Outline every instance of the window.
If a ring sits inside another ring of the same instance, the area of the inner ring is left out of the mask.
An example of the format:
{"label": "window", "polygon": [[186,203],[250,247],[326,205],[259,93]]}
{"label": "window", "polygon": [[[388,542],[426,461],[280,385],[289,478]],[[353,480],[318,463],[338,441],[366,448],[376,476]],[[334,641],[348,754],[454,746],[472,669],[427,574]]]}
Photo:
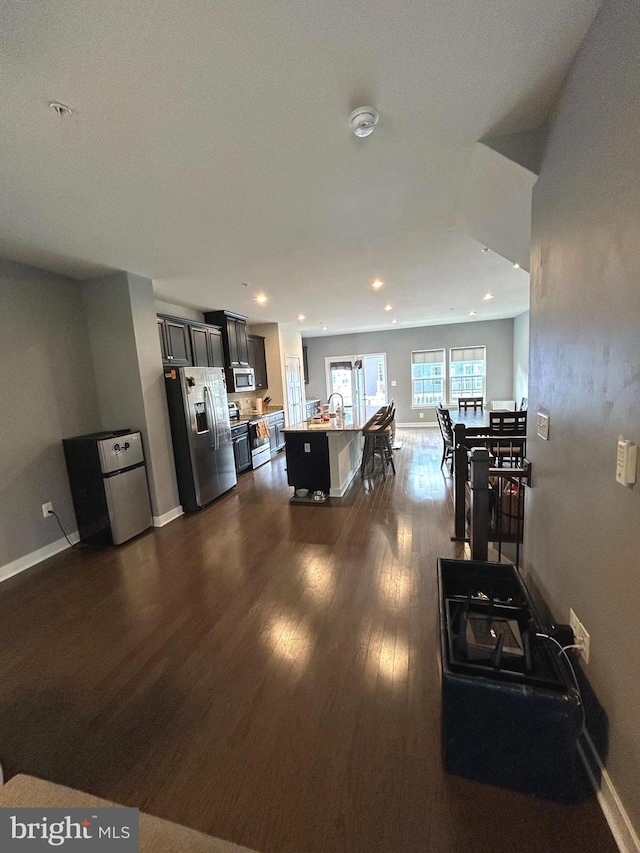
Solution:
{"label": "window", "polygon": [[461,397],[485,396],[485,381],[486,365],[485,346],[476,347],[452,348],[450,352],[449,379],[449,403],[455,403]]}
{"label": "window", "polygon": [[411,353],[412,406],[440,406],[444,401],[445,361],[443,349],[415,351]]}

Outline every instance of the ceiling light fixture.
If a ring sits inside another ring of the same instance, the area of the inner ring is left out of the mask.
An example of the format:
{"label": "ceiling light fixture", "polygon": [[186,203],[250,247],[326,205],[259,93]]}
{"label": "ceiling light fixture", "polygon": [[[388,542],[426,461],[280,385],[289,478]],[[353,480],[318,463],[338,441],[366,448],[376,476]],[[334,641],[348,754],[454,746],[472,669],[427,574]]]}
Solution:
{"label": "ceiling light fixture", "polygon": [[485,246],[485,247],[482,248],[482,253],[486,254],[490,252],[490,248]]}
{"label": "ceiling light fixture", "polygon": [[65,105],[61,103],[57,102],[50,102],[49,107],[57,113],[57,115],[63,118],[68,117],[72,115],[72,109]]}
{"label": "ceiling light fixture", "polygon": [[516,261],[513,265],[514,270],[515,269],[519,269],[520,267],[519,263],[517,262]]}
{"label": "ceiling light fixture", "polygon": [[374,107],[359,107],[352,111],[349,117],[349,123],[354,134],[361,138],[369,136],[373,131],[378,121],[379,116]]}
{"label": "ceiling light fixture", "polygon": [[475,311],[470,311],[469,314],[469,316],[473,316],[477,314],[476,313]]}
{"label": "ceiling light fixture", "polygon": [[384,309],[386,311],[391,311],[393,306],[389,304],[387,304]]}
{"label": "ceiling light fixture", "polygon": [[306,318],[304,314],[299,314],[297,318],[299,322],[300,321],[304,321]]}
{"label": "ceiling light fixture", "polygon": [[323,332],[327,332],[328,331],[328,327],[327,326],[323,326],[322,329]]}
{"label": "ceiling light fixture", "polygon": [[372,289],[377,290],[378,290],[384,286],[384,282],[378,279],[377,279],[373,281],[371,285]]}
{"label": "ceiling light fixture", "polygon": [[268,300],[267,296],[263,294],[259,294],[254,297],[254,298],[260,305],[265,304]]}
{"label": "ceiling light fixture", "polygon": [[493,299],[495,295],[489,292],[483,296],[483,301],[487,301]]}
{"label": "ceiling light fixture", "polygon": [[393,319],[391,322],[393,323],[391,324],[396,324],[398,322],[397,319]]}

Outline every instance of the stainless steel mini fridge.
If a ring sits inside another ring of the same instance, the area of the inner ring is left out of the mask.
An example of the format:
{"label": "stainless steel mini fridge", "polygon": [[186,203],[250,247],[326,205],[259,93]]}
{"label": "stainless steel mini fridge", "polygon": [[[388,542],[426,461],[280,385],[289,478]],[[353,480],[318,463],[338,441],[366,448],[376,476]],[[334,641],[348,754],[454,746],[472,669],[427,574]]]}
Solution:
{"label": "stainless steel mini fridge", "polygon": [[76,437],[63,440],[63,444],[80,538],[94,544],[121,544],[151,526],[152,518],[141,433],[128,430],[118,430]]}

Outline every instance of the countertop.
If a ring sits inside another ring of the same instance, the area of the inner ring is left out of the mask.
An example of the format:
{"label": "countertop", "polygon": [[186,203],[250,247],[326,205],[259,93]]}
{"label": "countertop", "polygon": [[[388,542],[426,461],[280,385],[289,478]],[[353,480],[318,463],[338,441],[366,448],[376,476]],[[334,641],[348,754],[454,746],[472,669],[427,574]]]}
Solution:
{"label": "countertop", "polygon": [[277,408],[261,414],[257,414],[252,413],[242,416],[238,419],[231,419],[230,424],[232,428],[256,422],[271,415],[282,413],[284,412],[284,408]]}
{"label": "countertop", "polygon": [[323,432],[328,433],[335,432],[361,432],[363,425],[358,423],[354,423],[351,417],[347,416],[343,418],[335,417],[326,422],[304,421],[284,428],[282,431],[286,433]]}

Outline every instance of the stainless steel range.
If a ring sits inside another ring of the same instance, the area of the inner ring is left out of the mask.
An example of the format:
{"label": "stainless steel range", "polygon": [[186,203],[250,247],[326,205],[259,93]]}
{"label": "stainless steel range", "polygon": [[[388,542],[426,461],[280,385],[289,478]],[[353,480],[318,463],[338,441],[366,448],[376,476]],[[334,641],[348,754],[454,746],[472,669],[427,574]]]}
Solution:
{"label": "stainless steel range", "polygon": [[252,462],[252,468],[256,468],[271,460],[270,434],[269,423],[267,417],[250,422],[249,427],[249,431]]}

